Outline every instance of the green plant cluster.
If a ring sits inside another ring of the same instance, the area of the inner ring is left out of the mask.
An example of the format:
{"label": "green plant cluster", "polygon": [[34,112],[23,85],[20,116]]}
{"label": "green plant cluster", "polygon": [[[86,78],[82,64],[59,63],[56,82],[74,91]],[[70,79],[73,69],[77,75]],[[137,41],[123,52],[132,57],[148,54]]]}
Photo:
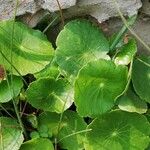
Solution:
{"label": "green plant cluster", "polygon": [[149,113],[150,93],[150,56],[137,56],[137,45],[135,39],[129,36],[125,41],[121,35],[118,39],[118,34],[114,34],[111,38],[106,38],[104,34],[100,28],[87,20],[79,19],[68,22],[61,31],[58,36],[56,42],[56,51],[41,31],[31,29],[25,25],[19,22],[9,21],[4,21],[0,22],[0,150],[55,150],[59,149],[76,150],[144,150],[148,148],[150,141],[150,117]]}

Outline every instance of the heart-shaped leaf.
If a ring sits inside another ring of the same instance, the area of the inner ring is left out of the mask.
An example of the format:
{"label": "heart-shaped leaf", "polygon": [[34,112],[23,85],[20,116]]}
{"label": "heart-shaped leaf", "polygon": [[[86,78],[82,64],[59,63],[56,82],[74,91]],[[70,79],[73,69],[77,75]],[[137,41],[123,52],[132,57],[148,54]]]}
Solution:
{"label": "heart-shaped leaf", "polygon": [[78,113],[82,116],[95,116],[106,112],[111,109],[114,105],[115,100],[124,90],[126,86],[127,82],[127,67],[123,66],[117,66],[111,61],[103,60],[99,60],[97,61],[91,62],[81,69],[76,80],[75,85],[75,104],[77,108]]}
{"label": "heart-shaped leaf", "polygon": [[93,25],[88,21],[84,20],[76,20],[69,22],[60,33],[57,38],[56,45],[57,45],[56,56],[56,60],[61,69],[66,71],[67,73],[72,74],[77,74],[80,68],[88,62],[92,60],[96,60],[100,58],[108,58],[107,54],[109,50],[109,44],[107,40],[100,29],[97,27]]}
{"label": "heart-shaped leaf", "polygon": [[134,88],[136,92],[139,96],[142,99],[149,103],[150,103],[150,57],[144,57],[136,59],[135,59],[133,64],[133,68],[132,79]]}
{"label": "heart-shaped leaf", "polygon": [[23,83],[20,77],[14,76],[10,77],[12,76],[8,76],[8,79],[7,80],[3,80],[0,84],[0,103],[5,103],[9,101],[13,98],[17,97],[18,96],[20,92],[22,87],[23,87]]}
{"label": "heart-shaped leaf", "polygon": [[18,75],[18,71],[21,75],[25,75],[29,73],[33,73],[38,72],[43,69],[44,69],[47,64],[49,64],[52,59],[54,51],[51,44],[50,43],[46,38],[44,34],[39,31],[35,31],[35,30],[29,28],[23,24],[18,22],[13,23],[13,21],[1,21],[0,24],[0,64],[1,64],[9,71],[16,75]]}
{"label": "heart-shaped leaf", "polygon": [[132,113],[120,111],[115,111],[108,113],[99,117],[99,118],[94,120],[88,127],[88,128],[93,130],[92,131],[87,133],[86,135],[85,150],[144,150],[148,147],[150,140],[149,136],[150,134],[150,125],[145,116],[136,113]]}
{"label": "heart-shaped leaf", "polygon": [[0,117],[0,150],[19,150],[20,147],[23,142],[24,138],[23,137],[22,130],[20,128],[19,124],[13,119],[4,117]]}
{"label": "heart-shaped leaf", "polygon": [[37,139],[33,139],[26,142],[22,144],[22,145],[20,149],[21,150],[54,150],[54,148],[52,143],[49,139],[43,138],[35,138]]}
{"label": "heart-shaped leaf", "polygon": [[73,91],[70,84],[66,80],[62,79],[56,80],[52,78],[41,78],[41,79],[34,81],[28,88],[26,94],[27,92],[27,100],[33,107],[47,111],[55,112],[60,113],[62,112],[71,106],[73,102]]}

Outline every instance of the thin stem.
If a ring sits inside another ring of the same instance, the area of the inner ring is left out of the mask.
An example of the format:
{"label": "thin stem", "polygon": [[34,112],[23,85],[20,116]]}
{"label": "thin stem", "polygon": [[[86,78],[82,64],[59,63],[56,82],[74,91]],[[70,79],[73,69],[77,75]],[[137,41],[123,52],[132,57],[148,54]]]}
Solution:
{"label": "thin stem", "polygon": [[133,28],[130,28],[127,22],[127,21],[123,15],[120,9],[116,0],[114,0],[115,5],[118,12],[124,24],[128,29],[133,36],[145,47],[148,51],[150,51],[150,47],[137,35],[134,31],[134,30],[131,29]]}
{"label": "thin stem", "polygon": [[60,117],[57,129],[57,136],[55,138],[55,150],[57,150],[57,142],[58,144],[57,140],[59,132],[61,127],[61,123],[63,118],[64,111],[67,100],[67,98],[63,106],[63,107],[62,111],[63,110],[61,114],[60,113]]}
{"label": "thin stem", "polygon": [[130,63],[130,65],[127,77],[127,82],[126,86],[124,90],[121,94],[116,97],[116,100],[121,96],[126,93],[130,84],[131,80],[132,73],[133,63],[133,58]]}
{"label": "thin stem", "polygon": [[22,111],[20,115],[20,117],[22,117],[25,111],[27,105],[27,101],[26,101],[23,107]]}
{"label": "thin stem", "polygon": [[56,0],[59,8],[61,19],[63,28],[64,26],[65,22],[64,24],[64,18],[63,14],[59,0]]}
{"label": "thin stem", "polygon": [[56,16],[49,24],[43,31],[44,34],[50,27],[58,18],[58,16]]}
{"label": "thin stem", "polygon": [[17,116],[18,121],[23,132],[26,138],[28,137],[26,131],[22,122],[21,117],[20,117],[18,108],[14,98],[13,97],[13,102],[12,100],[13,104],[13,107],[14,105],[15,112]]}
{"label": "thin stem", "polygon": [[137,57],[138,60],[145,65],[149,67],[150,67],[150,64]]}
{"label": "thin stem", "polygon": [[67,138],[75,135],[87,132],[92,131],[92,129],[85,129],[87,130],[82,130],[68,135],[62,138],[58,141],[58,143]]}
{"label": "thin stem", "polygon": [[118,43],[118,42],[124,34],[124,32],[125,34],[127,30],[126,26],[123,26],[116,36],[111,45],[110,46],[110,51],[111,51],[115,48]]}
{"label": "thin stem", "polygon": [[61,123],[63,119],[63,116],[66,104],[70,93],[68,93],[68,96],[67,94],[66,99],[62,109],[62,114],[61,112],[60,117],[57,129],[57,136],[55,138],[55,150],[57,150],[57,145],[58,141],[57,138],[58,140],[58,135],[61,127]]}
{"label": "thin stem", "polygon": [[14,97],[15,93],[14,95],[13,77],[12,73],[13,67],[12,66],[13,54],[12,56],[13,52],[12,54],[13,48],[13,41],[14,37],[15,25],[15,20],[17,12],[18,4],[19,4],[19,0],[16,0],[16,4],[14,14],[13,22],[12,29],[11,44],[11,55],[10,53],[11,57],[10,63],[11,65],[11,80],[12,84],[11,82],[12,86],[12,90],[13,94],[12,96],[13,96],[12,100],[16,115],[20,126],[26,138],[27,138],[27,134],[23,124],[21,118],[19,114],[19,111],[15,100]]}
{"label": "thin stem", "polygon": [[133,59],[130,64],[128,75],[128,81],[125,89],[123,93],[123,94],[126,93],[130,84],[132,75],[133,61]]}
{"label": "thin stem", "polygon": [[57,139],[56,137],[54,141],[55,145],[55,150],[57,150]]}
{"label": "thin stem", "polygon": [[15,118],[6,110],[8,109],[5,109],[0,103],[0,106],[2,109],[3,110],[12,118]]}
{"label": "thin stem", "polygon": [[[120,31],[119,31],[115,37],[115,38],[110,46],[110,51],[114,50],[114,49],[120,40],[124,35],[127,31],[128,29],[126,25],[123,25],[123,26]],[[134,16],[133,16],[127,20],[127,22],[128,26],[132,26],[134,24],[137,17],[136,15]]]}

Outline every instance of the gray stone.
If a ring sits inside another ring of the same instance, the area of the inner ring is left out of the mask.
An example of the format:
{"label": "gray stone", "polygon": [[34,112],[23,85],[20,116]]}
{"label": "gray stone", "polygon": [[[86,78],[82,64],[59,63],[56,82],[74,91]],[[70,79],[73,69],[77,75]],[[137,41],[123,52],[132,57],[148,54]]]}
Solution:
{"label": "gray stone", "polygon": [[44,10],[41,10],[37,11],[37,12],[33,14],[29,14],[29,13],[22,16],[18,17],[19,21],[20,21],[26,24],[30,27],[32,28],[36,26],[38,22],[39,23],[44,19],[49,19],[49,17],[47,17],[51,14],[50,13]]}
{"label": "gray stone", "polygon": [[[42,6],[40,7],[46,10],[49,10],[50,12],[54,12],[59,10],[59,6],[58,5],[57,0],[39,0],[38,3],[38,5]],[[59,0],[59,3],[62,9],[65,9],[75,5],[76,4],[76,0]]]}
{"label": "gray stone", "polygon": [[148,15],[150,15],[150,1],[148,0],[144,0],[142,1],[143,3],[142,12]]}
{"label": "gray stone", "polygon": [[[58,11],[59,9],[58,5],[56,0],[19,0],[19,4],[18,4],[16,16],[25,15],[29,13],[31,14],[35,14],[37,12],[42,9],[47,10],[49,10],[51,12]],[[4,20],[13,18],[14,16],[15,9],[16,5],[16,0],[0,0],[0,20]],[[65,9],[70,7],[76,4],[76,0],[59,0],[60,5],[62,9]]]}
{"label": "gray stone", "polygon": [[[16,0],[0,0],[0,20],[4,20],[13,18],[14,16],[16,4]],[[36,4],[34,1],[35,0],[20,0],[17,8],[17,12],[16,14],[17,16],[26,14],[27,13],[32,13],[32,14],[36,13],[38,9],[40,9]]]}
{"label": "gray stone", "polygon": [[[114,17],[119,15],[116,7],[117,7],[115,2],[113,1],[115,0],[78,0],[77,5],[72,8],[68,9],[68,11],[64,14],[68,15],[67,18],[70,14],[71,16],[82,15],[80,14],[84,15],[84,14],[93,16],[95,18],[100,22],[102,22],[109,19],[110,17]],[[142,4],[140,0],[118,0],[117,2],[123,14],[129,16],[136,14],[139,8],[141,8]]]}
{"label": "gray stone", "polygon": [[[103,22],[111,17],[118,16],[118,14],[114,0],[59,0],[60,5],[63,10],[65,18],[69,18],[71,17],[80,15],[81,16],[86,15],[90,15],[96,18],[99,22]],[[43,10],[52,12],[59,11],[59,7],[57,3],[57,0],[20,0],[19,3],[17,10],[17,16],[24,15],[28,18],[24,20],[28,20],[31,16],[33,20],[31,20],[35,22],[32,22],[32,26],[37,24],[39,20],[38,17],[41,18],[42,14],[40,10]],[[130,16],[137,13],[138,9],[142,6],[141,0],[117,0],[119,6],[123,14],[126,15]],[[3,20],[13,18],[16,0],[0,0],[0,20]],[[46,12],[42,11],[44,15],[44,13]],[[35,19],[32,17],[36,17],[36,19]]]}

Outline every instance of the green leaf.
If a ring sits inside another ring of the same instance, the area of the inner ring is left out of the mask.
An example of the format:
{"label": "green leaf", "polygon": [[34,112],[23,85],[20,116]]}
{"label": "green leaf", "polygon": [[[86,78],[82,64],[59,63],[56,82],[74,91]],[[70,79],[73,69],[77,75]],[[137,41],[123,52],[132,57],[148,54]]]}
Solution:
{"label": "green leaf", "polygon": [[118,99],[119,103],[118,101],[118,107],[122,110],[130,112],[136,112],[140,114],[146,113],[147,109],[147,103],[146,105],[145,101],[141,100],[135,93],[131,87],[129,87],[128,91],[126,92],[128,93],[126,93]]}
{"label": "green leaf", "polygon": [[[56,113],[52,112],[45,112],[41,114],[40,114],[38,118],[38,132],[40,133],[45,132],[45,129],[47,133],[48,132],[52,133],[53,136],[55,136],[58,134],[57,129],[58,131],[58,126],[60,119],[60,115]],[[62,119],[60,126],[60,130],[64,125],[65,124],[63,120]],[[43,130],[44,128],[44,132]]]}
{"label": "green leaf", "polygon": [[[0,64],[4,65],[5,69],[9,71],[16,75],[18,75],[18,70],[21,75],[25,75],[29,73],[33,73],[38,72],[43,69],[45,68],[45,66],[49,64],[52,59],[54,51],[51,44],[50,43],[47,39],[44,34],[39,31],[36,31],[28,27],[21,23],[17,22],[14,23],[14,31],[13,28],[13,21],[1,21],[0,24]],[[12,41],[12,36],[14,37]],[[13,40],[13,44],[11,44],[12,42]],[[13,67],[10,66],[12,65]]]}
{"label": "green leaf", "polygon": [[83,148],[84,137],[85,133],[76,134],[74,133],[79,132],[85,130],[87,125],[86,124],[83,119],[84,118],[82,118],[76,113],[72,111],[66,111],[64,115],[64,121],[66,125],[61,129],[58,135],[59,140],[58,141],[60,140],[59,145],[62,147],[60,148],[71,150],[77,150],[81,149],[82,150]]}
{"label": "green leaf", "polygon": [[44,125],[40,125],[40,128],[39,126],[38,131],[41,137],[48,138],[49,137],[49,133],[50,133],[50,137],[52,137],[52,133],[50,132],[48,127],[43,124]]}
{"label": "green leaf", "polygon": [[58,133],[58,126],[60,119],[60,115],[56,114],[57,113],[52,113],[48,112],[44,113],[39,116],[39,127],[44,125],[48,127],[50,133],[50,131],[52,132],[54,137],[58,136],[57,142],[58,140],[58,145],[63,149],[72,150],[83,149],[83,147],[84,133],[82,133],[74,134],[77,132],[82,131],[86,129],[86,124],[82,118],[76,113],[72,111],[67,111],[65,112],[64,112],[62,120],[60,123],[60,130]]}
{"label": "green leaf", "polygon": [[23,137],[22,130],[20,128],[19,124],[13,119],[5,117],[0,117],[0,150],[19,150],[20,147],[23,142],[24,138]]}
{"label": "green leaf", "polygon": [[127,82],[127,67],[123,66],[117,66],[111,61],[102,60],[98,60],[98,61],[91,62],[81,69],[76,80],[75,85],[75,104],[77,108],[78,113],[82,116],[96,116],[100,114],[104,113],[110,110],[114,105],[114,103],[116,99],[124,90],[126,86]]}
{"label": "green leaf", "polygon": [[35,138],[37,139],[33,139],[26,142],[22,144],[22,145],[20,149],[21,150],[54,150],[54,148],[52,143],[49,139],[43,138]]}
{"label": "green leaf", "polygon": [[0,84],[0,103],[5,103],[9,101],[13,98],[17,97],[18,96],[20,92],[22,87],[23,87],[23,83],[20,77],[14,76],[13,75],[11,79],[11,76],[8,76],[8,82],[7,80],[3,80]]}
{"label": "green leaf", "polygon": [[135,54],[137,51],[137,47],[136,43],[134,39],[130,39],[128,43],[123,46],[120,50],[120,51],[116,56],[115,60],[115,64],[123,65],[127,65],[132,61],[134,56],[135,56]]}
{"label": "green leaf", "polygon": [[30,135],[31,139],[40,138],[40,136],[38,132],[36,131],[34,131],[30,133]]}
{"label": "green leaf", "polygon": [[57,78],[60,73],[60,72],[57,65],[54,63],[51,64],[51,63],[44,68],[44,69],[39,72],[33,75],[37,78],[35,79],[37,79],[45,77],[50,77]]}
{"label": "green leaf", "polygon": [[94,120],[88,127],[88,128],[93,130],[92,131],[87,133],[86,135],[85,150],[143,150],[147,148],[149,144],[150,140],[149,136],[150,134],[150,125],[145,116],[136,113],[132,113],[120,111],[115,111],[108,113],[99,117],[99,118]]}
{"label": "green leaf", "polygon": [[30,123],[33,128],[37,128],[38,127],[37,116],[33,114],[28,114],[30,115],[26,115],[28,116],[26,117],[28,122]]}
{"label": "green leaf", "polygon": [[[38,80],[37,80],[32,83],[31,83],[26,92],[27,94],[27,100],[33,107],[47,111],[55,112],[60,113],[62,112],[71,106],[73,102],[73,91],[70,84],[66,80],[62,79],[56,80],[52,78],[42,78]],[[65,104],[65,108],[64,106]]]}
{"label": "green leaf", "polygon": [[149,103],[150,103],[150,89],[149,91],[150,87],[150,57],[143,57],[141,58],[135,59],[133,64],[133,68],[132,79],[134,88],[136,92],[139,96],[142,99]]}
{"label": "green leaf", "polygon": [[57,38],[56,45],[57,45],[56,56],[56,60],[61,69],[66,71],[67,73],[72,74],[77,74],[80,68],[86,64],[88,62],[92,60],[96,60],[100,58],[105,58],[109,59],[108,55],[105,55],[108,53],[109,49],[109,44],[107,40],[100,29],[97,27],[93,25],[88,21],[84,20],[76,20],[69,22],[60,33]]}

